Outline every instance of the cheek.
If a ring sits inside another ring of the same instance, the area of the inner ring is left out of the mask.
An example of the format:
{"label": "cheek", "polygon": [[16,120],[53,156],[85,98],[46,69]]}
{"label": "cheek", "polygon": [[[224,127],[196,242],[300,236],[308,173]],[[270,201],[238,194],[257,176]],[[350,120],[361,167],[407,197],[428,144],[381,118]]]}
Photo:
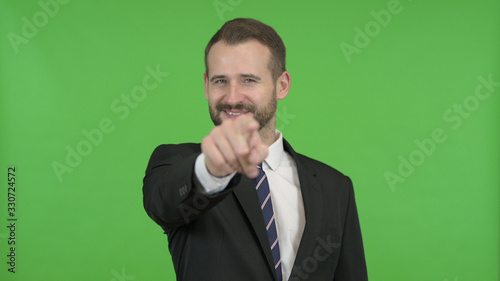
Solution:
{"label": "cheek", "polygon": [[214,106],[218,103],[222,101],[224,97],[224,95],[217,91],[215,91],[211,90],[207,95],[207,98],[209,105]]}
{"label": "cheek", "polygon": [[271,100],[275,98],[273,94],[273,90],[271,86],[271,88],[266,87],[265,89],[260,89],[253,94],[250,98],[253,103],[259,104],[261,105],[269,103]]}

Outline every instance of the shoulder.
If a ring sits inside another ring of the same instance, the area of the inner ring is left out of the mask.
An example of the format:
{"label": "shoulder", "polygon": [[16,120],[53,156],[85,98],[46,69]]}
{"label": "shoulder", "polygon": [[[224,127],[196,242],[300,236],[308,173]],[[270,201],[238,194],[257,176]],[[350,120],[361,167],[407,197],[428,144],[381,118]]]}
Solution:
{"label": "shoulder", "polygon": [[317,174],[325,175],[329,175],[335,177],[340,177],[338,178],[347,177],[347,176],[343,174],[343,173],[327,164],[299,153],[296,153],[297,158],[297,161],[300,161],[303,165]]}
{"label": "shoulder", "polygon": [[341,183],[341,185],[352,185],[350,178],[338,170],[334,168],[329,165],[300,153],[296,152],[288,142],[284,139],[284,149],[295,159],[298,169],[306,171],[311,174],[321,182],[323,183],[328,182]]}
{"label": "shoulder", "polygon": [[353,190],[353,186],[351,178],[327,164],[304,155],[297,153],[295,158],[300,175],[300,169],[311,175],[314,180],[310,182],[317,186],[323,193],[326,198],[349,198]]}
{"label": "shoulder", "polygon": [[184,143],[180,144],[164,144],[157,146],[151,155],[149,161],[147,171],[155,167],[174,164],[179,162],[187,158],[195,158],[195,156],[201,153],[201,148],[200,144],[196,143]]}
{"label": "shoulder", "polygon": [[163,156],[164,157],[170,157],[176,155],[184,156],[185,157],[194,154],[200,153],[201,151],[201,147],[199,143],[182,143],[180,144],[163,144],[156,147],[154,151],[152,156],[159,155]]}

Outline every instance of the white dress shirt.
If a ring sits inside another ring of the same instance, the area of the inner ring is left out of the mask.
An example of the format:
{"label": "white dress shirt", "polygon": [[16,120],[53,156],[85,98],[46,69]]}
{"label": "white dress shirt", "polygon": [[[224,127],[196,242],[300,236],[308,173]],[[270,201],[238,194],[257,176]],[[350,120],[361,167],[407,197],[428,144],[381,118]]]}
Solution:
{"label": "white dress shirt", "polygon": [[[294,160],[288,153],[284,151],[282,133],[276,129],[277,140],[269,147],[269,152],[263,164],[263,169],[267,176],[270,188],[271,198],[273,205],[279,242],[281,261],[284,280],[288,280],[292,270],[293,265],[305,225],[305,217],[302,197],[296,164]],[[195,165],[195,173],[198,179],[204,188],[203,192],[207,194],[213,194],[224,190],[231,179],[236,173],[221,178],[212,176],[207,170],[204,160],[205,156],[203,153],[197,157]]]}

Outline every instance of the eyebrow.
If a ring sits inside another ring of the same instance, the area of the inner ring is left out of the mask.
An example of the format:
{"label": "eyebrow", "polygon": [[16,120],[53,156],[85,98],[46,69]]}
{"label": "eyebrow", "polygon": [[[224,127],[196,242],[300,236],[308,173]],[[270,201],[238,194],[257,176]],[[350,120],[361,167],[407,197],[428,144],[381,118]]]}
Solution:
{"label": "eyebrow", "polygon": [[215,75],[211,77],[210,82],[212,82],[217,79],[224,78],[226,77],[223,75]]}
{"label": "eyebrow", "polygon": [[261,79],[259,76],[255,75],[250,73],[251,74],[242,74],[241,77],[248,78],[252,78],[258,81],[262,80]]}
{"label": "eyebrow", "polygon": [[[241,74],[240,77],[246,78],[250,78],[254,79],[258,81],[262,80],[261,79],[259,76],[249,73],[245,73],[247,74]],[[226,76],[224,75],[215,75],[210,78],[210,82],[212,82],[217,79],[226,78]]]}

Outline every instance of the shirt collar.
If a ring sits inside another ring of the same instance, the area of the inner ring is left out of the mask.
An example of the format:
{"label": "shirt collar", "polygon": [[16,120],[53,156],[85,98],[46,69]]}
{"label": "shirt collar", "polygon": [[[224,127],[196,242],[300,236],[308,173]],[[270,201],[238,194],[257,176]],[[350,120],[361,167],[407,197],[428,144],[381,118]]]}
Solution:
{"label": "shirt collar", "polygon": [[283,138],[282,133],[278,130],[276,130],[276,133],[277,139],[268,149],[268,155],[265,160],[264,162],[266,166],[273,170],[276,170],[280,164],[285,154],[283,143]]}

